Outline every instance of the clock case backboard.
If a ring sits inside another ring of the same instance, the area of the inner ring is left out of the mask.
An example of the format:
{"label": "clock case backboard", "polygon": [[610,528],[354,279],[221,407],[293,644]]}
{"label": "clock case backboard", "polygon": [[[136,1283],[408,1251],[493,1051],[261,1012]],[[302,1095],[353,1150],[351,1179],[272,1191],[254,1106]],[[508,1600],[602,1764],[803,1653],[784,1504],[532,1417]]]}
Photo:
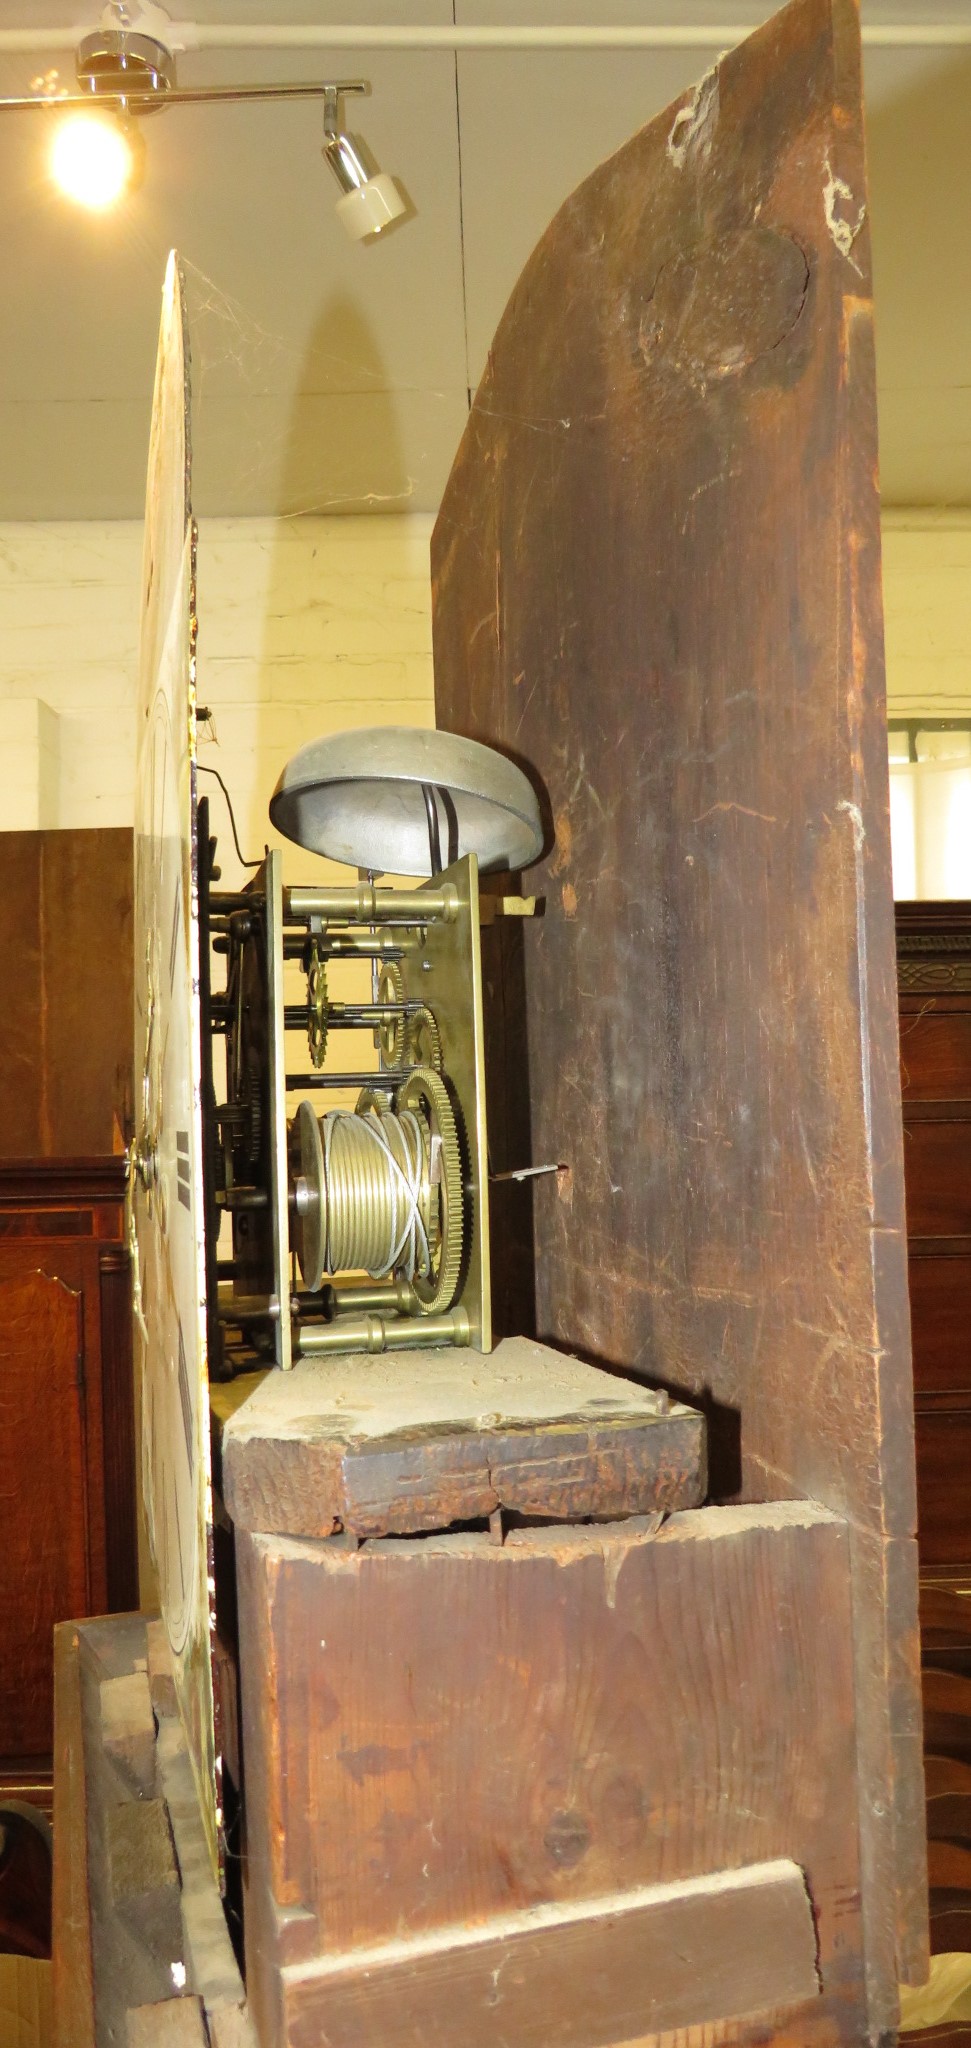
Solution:
{"label": "clock case backboard", "polygon": [[[927,1943],[913,1444],[883,666],[874,351],[858,12],[851,0],[794,0],[588,178],[561,208],[518,280],[493,343],[433,534],[434,646],[438,722],[530,765],[549,796],[550,856],[534,873],[547,913],[528,933],[489,933],[488,1113],[494,1165],[560,1159],[571,1174],[532,1184],[533,1231],[494,1204],[515,1227],[493,1247],[493,1270],[524,1277],[513,1325],[706,1403],[715,1500],[812,1499],[845,1517],[851,1537],[860,1834],[869,2016],[874,2036],[894,2026],[897,1982],[922,1980]],[[536,1270],[524,1276],[518,1247],[532,1235]]]}
{"label": "clock case backboard", "polygon": [[143,1489],[148,1537],[181,1712],[214,1869],[218,1866],[219,1803],[213,1717],[212,1648],[211,1486],[208,1382],[206,1234],[204,1201],[195,664],[196,624],[195,532],[191,509],[190,384],[183,278],[175,252],[169,258],[164,287],[150,440],[143,570],[137,738],[135,849],[135,1006],[136,1124],[131,1179],[136,1374],[141,1396]]}

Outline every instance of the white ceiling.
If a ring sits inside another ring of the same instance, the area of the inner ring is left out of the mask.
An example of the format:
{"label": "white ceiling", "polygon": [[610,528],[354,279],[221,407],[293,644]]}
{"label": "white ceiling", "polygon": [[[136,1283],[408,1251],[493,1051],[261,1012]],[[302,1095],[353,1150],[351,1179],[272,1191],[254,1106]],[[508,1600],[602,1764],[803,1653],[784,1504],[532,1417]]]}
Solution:
{"label": "white ceiling", "polygon": [[[140,515],[159,296],[166,252],[175,243],[187,264],[194,375],[195,501],[201,514],[435,508],[492,333],[517,274],[556,206],[589,169],[692,82],[719,49],[713,46],[619,52],[432,52],[194,51],[179,58],[181,84],[366,74],[373,96],[351,112],[380,163],[403,181],[416,215],[373,247],[349,244],[332,210],[336,189],[320,157],[320,109],[312,102],[167,110],[144,124],[148,158],[141,188],[116,214],[84,217],[55,199],[44,174],[49,118],[41,111],[0,117],[0,519]],[[866,63],[884,494],[891,503],[971,504],[971,48],[868,49]],[[758,22],[768,7],[735,0],[455,0],[458,24]],[[201,22],[452,23],[452,0],[188,0],[170,10]],[[85,0],[0,0],[0,28],[65,26],[64,79]],[[971,21],[971,0],[864,0],[864,23]],[[57,57],[0,59],[0,89],[20,92]]]}

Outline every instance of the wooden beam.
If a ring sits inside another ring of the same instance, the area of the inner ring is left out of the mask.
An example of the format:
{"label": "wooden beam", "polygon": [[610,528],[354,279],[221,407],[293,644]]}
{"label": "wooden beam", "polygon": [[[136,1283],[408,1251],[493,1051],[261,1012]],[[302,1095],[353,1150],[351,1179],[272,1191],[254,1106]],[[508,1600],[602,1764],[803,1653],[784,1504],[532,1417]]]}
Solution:
{"label": "wooden beam", "polygon": [[803,1874],[794,1863],[782,1861],[587,1901],[572,1910],[527,1912],[423,1944],[396,1943],[288,1974],[285,1993],[289,2038],[295,2048],[326,2040],[331,2048],[414,2048],[455,2048],[458,2015],[463,2048],[494,2048],[498,2039],[528,2048],[596,2048],[720,2020],[734,2020],[815,2000],[819,1993],[812,1909]]}
{"label": "wooden beam", "polygon": [[706,1401],[714,1498],[819,1498],[853,1523],[863,1885],[873,2033],[895,2026],[898,1981],[925,1973],[913,1441],[881,608],[875,376],[858,12],[853,0],[793,0],[590,176],[563,204],[511,292],[449,481],[432,541],[437,722],[510,753],[532,773],[547,812],[547,854],[527,878],[546,912],[483,961],[496,992],[487,1073],[493,1164],[561,1160],[570,1171],[534,1184],[530,1222],[495,1199],[497,1273],[523,1267],[522,1239],[533,1243],[535,1332]]}
{"label": "wooden beam", "polygon": [[566,1522],[661,1513],[701,1503],[706,1487],[705,1420],[701,1411],[527,1339],[507,1339],[492,1355],[427,1352],[416,1369],[414,1353],[388,1353],[381,1357],[299,1361],[291,1373],[265,1375],[245,1404],[228,1403],[220,1434],[221,1484],[226,1507],[237,1527],[298,1536],[326,1536],[345,1528],[361,1538],[411,1534],[487,1518],[498,1510]]}

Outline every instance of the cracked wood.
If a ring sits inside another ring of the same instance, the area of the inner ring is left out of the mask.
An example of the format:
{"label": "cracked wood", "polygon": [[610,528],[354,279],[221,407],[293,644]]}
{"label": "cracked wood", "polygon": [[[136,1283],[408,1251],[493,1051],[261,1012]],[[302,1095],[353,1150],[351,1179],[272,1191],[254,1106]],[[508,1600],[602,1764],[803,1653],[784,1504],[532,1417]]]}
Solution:
{"label": "cracked wood", "polygon": [[[586,180],[560,210],[513,290],[447,486],[432,545],[437,717],[442,725],[511,752],[542,785],[549,825],[548,861],[529,875],[546,913],[514,938],[484,934],[493,1165],[556,1158],[571,1171],[512,1203],[496,1192],[493,1264],[516,1324],[705,1402],[715,1498],[813,1496],[852,1522],[869,2025],[894,2027],[897,1977],[920,1979],[926,1963],[916,1612],[915,1501],[884,702],[872,312],[857,13],[850,0],[795,0]],[[494,631],[473,632],[500,592]]]}
{"label": "cracked wood", "polygon": [[699,1411],[524,1339],[508,1339],[492,1355],[428,1353],[416,1368],[413,1354],[390,1354],[371,1360],[300,1361],[288,1375],[268,1374],[241,1406],[214,1395],[214,1412],[224,1408],[218,1459],[224,1504],[237,1527],[302,1536],[327,1536],[342,1528],[362,1537],[415,1533],[486,1518],[497,1510],[564,1522],[669,1512],[705,1498],[705,1420]]}

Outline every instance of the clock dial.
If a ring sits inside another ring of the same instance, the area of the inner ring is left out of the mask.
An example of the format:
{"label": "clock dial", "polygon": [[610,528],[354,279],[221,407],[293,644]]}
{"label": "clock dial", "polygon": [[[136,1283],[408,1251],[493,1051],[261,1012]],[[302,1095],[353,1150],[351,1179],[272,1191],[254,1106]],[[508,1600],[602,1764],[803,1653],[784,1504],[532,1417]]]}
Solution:
{"label": "clock dial", "polygon": [[201,1058],[195,736],[195,537],[189,502],[188,383],[181,276],[174,256],[166,274],[154,400],[146,514],[138,724],[135,853],[135,997],[136,1115],[131,1198],[136,1274],[135,1342],[142,1397],[142,1477],[148,1531],[179,1700],[214,1863],[217,1859],[218,1807],[211,1667],[211,1502],[206,1327],[205,1225],[202,1179]]}

